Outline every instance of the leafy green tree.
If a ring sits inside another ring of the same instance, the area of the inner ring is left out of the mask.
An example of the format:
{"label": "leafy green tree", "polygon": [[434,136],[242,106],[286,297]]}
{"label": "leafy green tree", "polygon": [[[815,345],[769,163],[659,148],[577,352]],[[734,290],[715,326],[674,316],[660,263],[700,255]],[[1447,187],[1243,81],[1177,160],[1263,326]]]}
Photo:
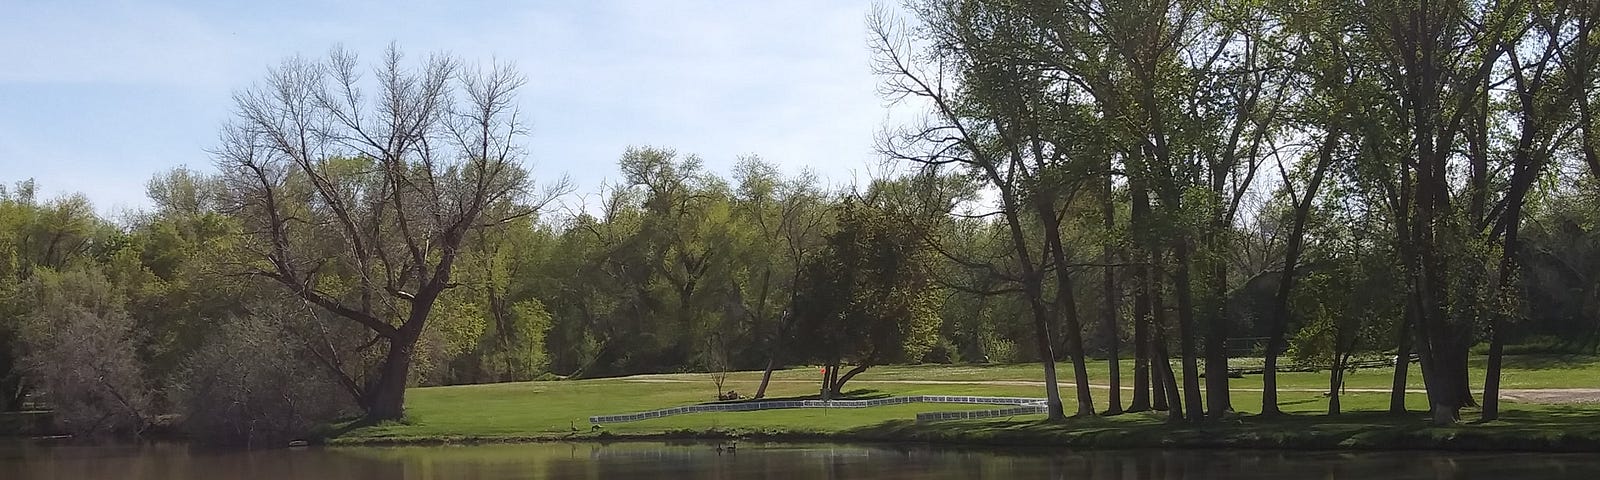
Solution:
{"label": "leafy green tree", "polygon": [[657,323],[655,332],[672,349],[659,352],[665,356],[658,362],[679,365],[692,364],[709,356],[726,356],[726,352],[708,352],[704,349],[711,345],[724,346],[724,342],[707,342],[703,340],[715,337],[742,343],[746,333],[726,309],[735,244],[730,226],[734,217],[728,189],[721,179],[702,170],[701,161],[695,156],[679,157],[674,151],[652,148],[629,148],[618,163],[630,188],[639,190],[643,216],[634,243],[648,263],[648,268],[635,286],[644,294],[644,314],[667,320]]}
{"label": "leafy green tree", "polygon": [[1350,214],[1356,210],[1346,208],[1331,212],[1312,226],[1316,231],[1311,236],[1318,239],[1311,250],[1303,282],[1297,282],[1294,292],[1295,311],[1303,317],[1291,343],[1291,353],[1296,362],[1329,370],[1328,414],[1340,414],[1340,396],[1346,373],[1352,370],[1352,360],[1362,349],[1372,349],[1385,334],[1397,328],[1405,328],[1404,323],[1392,321],[1399,318],[1404,305],[1403,282],[1394,272],[1395,256],[1388,240],[1364,228],[1379,223]]}
{"label": "leafy green tree", "polygon": [[[836,230],[828,234],[821,252],[807,262],[798,287],[794,332],[798,351],[825,366],[823,392],[825,399],[841,395],[846,382],[877,363],[920,358],[932,346],[937,336],[936,299],[930,280],[928,253],[922,247],[922,238],[913,225],[864,200],[848,199],[839,208]],[[841,375],[840,367],[847,363],[855,366]]]}
{"label": "leafy green tree", "polygon": [[174,372],[182,361],[200,346],[218,319],[245,314],[243,304],[252,298],[248,288],[227,274],[233,273],[219,266],[232,261],[227,255],[233,248],[231,242],[239,235],[238,224],[219,211],[218,197],[221,192],[217,177],[179,168],[155,175],[147,184],[147,192],[154,204],[153,210],[129,216],[121,250],[105,260],[105,273],[127,299],[129,314],[134,318],[144,338],[139,352],[152,378],[162,378]]}
{"label": "leafy green tree", "polygon": [[659,349],[660,339],[649,330],[651,317],[644,314],[645,291],[637,286],[647,281],[648,264],[642,249],[635,243],[643,213],[636,201],[637,193],[615,188],[604,197],[597,215],[581,213],[566,222],[552,249],[560,254],[548,256],[541,268],[551,279],[549,288],[544,289],[545,303],[555,321],[549,334],[553,371],[571,377],[628,372],[632,367],[629,362],[637,353]]}
{"label": "leafy green tree", "polygon": [[1600,197],[1592,193],[1600,190],[1586,189],[1591,194],[1553,198],[1546,208],[1535,214],[1524,236],[1522,255],[1524,267],[1520,279],[1529,294],[1526,299],[1527,321],[1519,325],[1513,325],[1526,334],[1537,332],[1561,338],[1559,345],[1570,351],[1582,353],[1594,352],[1600,345],[1600,213]]}
{"label": "leafy green tree", "polygon": [[830,198],[817,186],[815,177],[806,172],[792,179],[784,179],[775,167],[754,157],[740,159],[733,172],[735,183],[734,216],[729,226],[733,250],[730,293],[748,322],[747,328],[755,339],[751,343],[767,355],[761,382],[754,393],[755,399],[764,397],[774,369],[783,361],[785,343],[791,324],[800,279],[805,260],[819,248],[831,209]]}
{"label": "leafy green tree", "polygon": [[540,298],[544,293],[542,263],[547,256],[552,255],[553,235],[548,226],[541,225],[531,218],[522,218],[512,222],[499,231],[480,231],[473,237],[469,256],[464,263],[475,267],[465,272],[463,280],[471,294],[461,296],[462,301],[472,304],[472,308],[463,308],[463,323],[478,323],[482,328],[459,329],[458,333],[477,332],[456,341],[468,350],[449,359],[451,366],[446,383],[475,383],[531,380],[548,371],[550,358],[546,344],[547,335],[553,325],[551,315]]}
{"label": "leafy green tree", "polygon": [[35,272],[46,269],[57,271],[93,267],[98,259],[114,254],[118,248],[110,241],[115,235],[114,229],[96,216],[88,200],[83,195],[72,195],[41,202],[36,198],[36,185],[31,181],[24,181],[9,190],[0,186],[0,411],[19,409],[40,379],[30,377],[23,363],[24,319],[35,312],[39,305],[25,287],[32,282]]}
{"label": "leafy green tree", "polygon": [[[924,65],[903,26],[879,11],[873,18],[871,46],[875,53],[875,71],[883,78],[885,94],[894,100],[911,99],[927,102],[932,112],[921,126],[892,132],[881,147],[890,158],[918,165],[922,175],[937,176],[948,166],[994,190],[999,194],[992,213],[1006,224],[1016,280],[1030,306],[1036,349],[1044,373],[1048,416],[1055,421],[1064,417],[1055,368],[1055,327],[1060,319],[1074,364],[1079,415],[1094,413],[1081,346],[1081,332],[1070,278],[1059,270],[1052,285],[1047,264],[1065,265],[1066,248],[1060,241],[1057,211],[1064,190],[1055,178],[1044,177],[1064,160],[1065,150],[1050,149],[1033,108],[1042,103],[1039,72],[1020,72],[1001,59],[984,56],[983,31],[969,23],[992,18],[959,8],[953,2],[931,2],[917,12],[927,31],[919,33],[934,37],[939,48],[927,52],[937,55]],[[949,87],[939,80],[948,76],[975,84],[970,89]],[[1029,230],[1037,222],[1047,230],[1037,237]],[[1053,298],[1047,296],[1047,284],[1058,292]]]}

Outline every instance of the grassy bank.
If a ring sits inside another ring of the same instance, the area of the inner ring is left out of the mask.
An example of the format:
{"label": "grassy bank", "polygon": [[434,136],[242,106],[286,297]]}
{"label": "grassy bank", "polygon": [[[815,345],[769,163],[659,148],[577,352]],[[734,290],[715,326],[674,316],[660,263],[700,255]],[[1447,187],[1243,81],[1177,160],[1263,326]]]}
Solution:
{"label": "grassy bank", "polygon": [[[410,390],[406,421],[349,430],[329,440],[337,444],[408,443],[698,437],[740,437],[809,440],[825,439],[990,444],[1050,444],[1081,447],[1406,448],[1600,451],[1600,404],[1541,405],[1507,402],[1502,421],[1445,428],[1430,428],[1421,412],[1407,416],[1387,416],[1388,394],[1381,391],[1391,383],[1391,369],[1371,369],[1350,374],[1342,400],[1344,415],[1326,416],[1325,373],[1286,373],[1280,378],[1280,402],[1291,415],[1274,419],[1258,418],[1260,377],[1233,379],[1233,404],[1240,418],[1201,426],[1166,425],[1164,413],[1143,413],[1046,423],[1041,416],[1022,416],[1006,419],[918,424],[911,420],[919,412],[993,408],[979,405],[915,404],[859,409],[808,409],[693,414],[611,425],[594,432],[586,422],[590,415],[625,413],[704,402],[714,397],[716,389],[707,374],[669,374],[606,379],[422,388]],[[1042,397],[1037,365],[1003,365],[999,366],[894,366],[869,369],[849,385],[855,396],[934,394]],[[1528,356],[1509,359],[1504,388],[1600,388],[1600,358]],[[799,397],[816,394],[815,369],[778,371],[768,397]],[[726,386],[747,394],[755,389],[761,372],[731,373]],[[1424,407],[1420,378],[1413,373],[1408,400],[1413,409]],[[1103,387],[1104,363],[1092,373],[1097,387]],[[1095,399],[1104,410],[1108,390],[1096,388]],[[1064,385],[1061,393],[1071,409],[1074,389]],[[1464,414],[1471,421],[1477,413],[1469,408]],[[1474,383],[1481,382],[1481,370],[1475,370]]]}

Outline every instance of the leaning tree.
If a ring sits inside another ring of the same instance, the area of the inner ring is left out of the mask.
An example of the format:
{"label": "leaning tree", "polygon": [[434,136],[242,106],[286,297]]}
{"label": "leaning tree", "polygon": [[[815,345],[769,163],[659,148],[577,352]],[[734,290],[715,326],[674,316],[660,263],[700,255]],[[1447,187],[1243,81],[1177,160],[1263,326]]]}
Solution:
{"label": "leaning tree", "polygon": [[548,189],[540,199],[530,199],[531,184],[518,143],[525,131],[513,95],[526,79],[511,67],[464,68],[458,58],[437,54],[414,66],[393,45],[369,73],[353,54],[337,47],[321,62],[292,57],[270,71],[262,82],[235,95],[236,117],[222,129],[220,146],[215,154],[227,196],[226,210],[243,226],[235,266],[238,274],[266,279],[348,327],[325,331],[360,336],[358,352],[331,350],[350,341],[326,341],[316,357],[334,371],[371,421],[397,419],[403,415],[404,394],[417,345],[437,301],[458,284],[451,275],[471,233],[536,213],[558,189]]}

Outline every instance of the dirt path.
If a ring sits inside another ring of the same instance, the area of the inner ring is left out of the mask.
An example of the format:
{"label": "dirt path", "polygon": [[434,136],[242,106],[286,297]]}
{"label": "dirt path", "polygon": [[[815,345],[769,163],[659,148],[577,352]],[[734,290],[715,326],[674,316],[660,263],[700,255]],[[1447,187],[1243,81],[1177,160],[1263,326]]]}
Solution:
{"label": "dirt path", "polygon": [[[1551,388],[1547,389],[1502,389],[1500,398],[1525,403],[1556,404],[1600,403],[1600,388]],[[920,385],[975,385],[1043,387],[1045,382],[1024,380],[882,380],[858,379],[852,380],[851,384],[897,384]],[[697,380],[673,378],[645,377],[623,377],[622,381],[646,383],[699,383],[705,380]],[[1370,393],[1390,393],[1388,388],[1346,388],[1343,392]],[[1321,393],[1325,389],[1303,388],[1280,388],[1279,391]],[[815,384],[815,380],[771,379],[772,383],[793,383]],[[1236,391],[1261,392],[1261,388],[1232,388]],[[1071,382],[1059,382],[1059,388],[1071,388],[1076,386]],[[1092,389],[1109,390],[1106,385],[1091,385]],[[1124,387],[1123,390],[1131,391],[1132,387]]]}
{"label": "dirt path", "polygon": [[1553,404],[1600,403],[1600,389],[1590,388],[1552,388],[1548,389],[1512,389],[1502,390],[1500,398],[1526,403]]}

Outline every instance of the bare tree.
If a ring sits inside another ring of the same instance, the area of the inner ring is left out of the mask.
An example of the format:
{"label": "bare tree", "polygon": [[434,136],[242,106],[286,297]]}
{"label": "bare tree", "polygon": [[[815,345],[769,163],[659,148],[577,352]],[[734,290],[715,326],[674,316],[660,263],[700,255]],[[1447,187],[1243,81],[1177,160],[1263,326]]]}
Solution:
{"label": "bare tree", "polygon": [[414,350],[436,301],[455,285],[451,274],[466,238],[475,229],[492,228],[534,213],[566,187],[563,181],[530,200],[531,180],[522,165],[523,153],[516,141],[526,133],[513,96],[526,79],[513,68],[497,64],[485,69],[464,69],[457,58],[434,54],[416,68],[407,65],[401,52],[392,45],[372,71],[374,92],[369,96],[356,55],[336,47],[321,63],[293,57],[270,71],[262,83],[236,94],[236,119],[222,130],[221,146],[214,152],[228,193],[227,210],[244,225],[237,271],[273,281],[309,303],[360,326],[372,336],[365,348],[375,348],[376,367],[340,373],[370,422],[400,418]]}

